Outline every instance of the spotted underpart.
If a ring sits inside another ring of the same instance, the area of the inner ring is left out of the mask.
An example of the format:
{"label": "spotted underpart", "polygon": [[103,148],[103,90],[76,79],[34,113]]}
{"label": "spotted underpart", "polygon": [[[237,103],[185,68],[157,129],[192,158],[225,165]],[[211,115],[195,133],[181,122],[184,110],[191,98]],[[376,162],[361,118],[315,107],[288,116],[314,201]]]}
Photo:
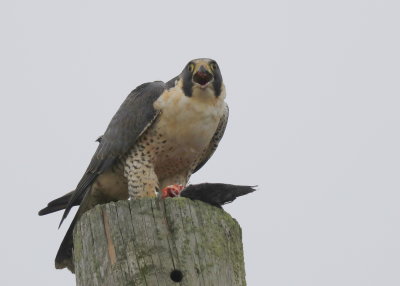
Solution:
{"label": "spotted underpart", "polygon": [[[125,158],[124,171],[124,175],[128,181],[128,188],[129,196],[134,198],[145,197],[152,197],[156,196],[158,191],[170,185],[176,184],[186,186],[190,176],[199,164],[207,151],[207,145],[197,149],[191,148],[189,152],[185,151],[186,148],[181,146],[174,140],[169,139],[155,128],[151,128],[143,135]],[[186,140],[179,140],[183,144],[187,144]]]}
{"label": "spotted underpart", "polygon": [[212,92],[199,94],[195,91],[190,99],[182,94],[182,88],[178,85],[160,97],[155,103],[155,108],[161,111],[157,120],[141,137],[125,158],[124,174],[128,181],[128,188],[129,196],[134,198],[141,197],[151,197],[156,196],[156,192],[170,185],[176,184],[185,186],[193,172],[201,167],[214,152],[224,132],[228,116],[228,108],[224,101],[225,94],[217,98]]}
{"label": "spotted underpart", "polygon": [[128,180],[128,188],[129,196],[134,198],[145,197],[155,197],[159,188],[159,183],[157,174],[155,172],[155,158],[161,153],[165,152],[165,146],[166,140],[162,138],[162,134],[156,134],[156,131],[150,129],[141,137],[135,146],[127,155],[125,159],[124,170],[124,175]]}

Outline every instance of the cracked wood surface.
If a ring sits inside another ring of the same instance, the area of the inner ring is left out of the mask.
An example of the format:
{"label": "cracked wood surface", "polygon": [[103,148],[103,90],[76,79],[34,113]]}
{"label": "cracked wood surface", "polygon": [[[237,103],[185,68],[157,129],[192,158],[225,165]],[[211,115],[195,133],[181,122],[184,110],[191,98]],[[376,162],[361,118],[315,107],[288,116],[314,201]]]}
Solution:
{"label": "cracked wood surface", "polygon": [[[154,286],[172,286],[176,285],[189,286],[211,286],[215,285],[230,286],[246,285],[240,226],[232,217],[223,210],[201,202],[183,198],[177,198],[162,200],[145,198],[136,200],[122,201],[97,206],[83,215],[74,230],[74,259],[77,285],[84,286],[117,286],[121,285]],[[183,277],[180,282],[174,282],[170,276],[173,269],[182,272]]]}

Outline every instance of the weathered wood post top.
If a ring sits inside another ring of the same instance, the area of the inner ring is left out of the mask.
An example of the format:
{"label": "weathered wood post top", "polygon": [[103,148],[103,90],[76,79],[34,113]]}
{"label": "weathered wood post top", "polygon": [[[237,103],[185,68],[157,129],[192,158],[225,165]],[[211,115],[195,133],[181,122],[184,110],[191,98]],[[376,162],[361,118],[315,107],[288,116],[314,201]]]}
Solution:
{"label": "weathered wood post top", "polygon": [[210,286],[214,285],[231,286],[246,285],[240,225],[227,213],[221,209],[199,201],[195,201],[185,198],[176,198],[164,200],[145,198],[136,200],[122,201],[97,206],[84,214],[77,224],[74,231],[74,260],[77,285],[87,286],[96,285],[105,285],[109,286],[130,285],[167,286],[171,285],[194,286],[199,285]]}

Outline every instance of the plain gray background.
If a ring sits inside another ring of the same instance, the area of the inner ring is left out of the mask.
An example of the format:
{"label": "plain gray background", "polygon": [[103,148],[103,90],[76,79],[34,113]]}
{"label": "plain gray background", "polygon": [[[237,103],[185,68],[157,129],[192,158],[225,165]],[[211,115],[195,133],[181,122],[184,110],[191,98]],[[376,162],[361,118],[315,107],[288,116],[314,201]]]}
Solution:
{"label": "plain gray background", "polygon": [[0,5],[1,53],[0,58],[1,206],[0,285],[74,285],[74,276],[65,270],[59,272],[53,268],[53,259],[72,216],[57,230],[61,213],[39,218],[36,212],[49,201],[74,188],[84,171],[97,145],[94,140],[103,133],[110,119],[129,92],[141,83],[156,80],[168,80],[178,74],[189,60],[200,57],[217,59],[223,73],[231,115],[226,133],[217,152],[205,167],[191,178],[191,182],[221,182],[259,185],[258,191],[231,204],[225,208],[242,225],[248,285],[273,286],[400,285],[399,175],[400,171],[399,99],[400,53],[400,5],[398,1],[370,0],[302,1],[289,0],[269,1],[36,1],[2,1]]}

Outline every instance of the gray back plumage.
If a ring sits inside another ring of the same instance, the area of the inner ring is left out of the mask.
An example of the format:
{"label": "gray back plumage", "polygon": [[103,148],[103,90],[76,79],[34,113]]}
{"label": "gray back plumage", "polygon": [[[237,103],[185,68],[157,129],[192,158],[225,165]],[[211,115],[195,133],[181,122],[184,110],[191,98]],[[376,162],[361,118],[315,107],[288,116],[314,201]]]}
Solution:
{"label": "gray back plumage", "polygon": [[156,82],[146,83],[139,86],[128,95],[128,96],[112,119],[100,141],[100,143],[85,173],[78,184],[76,189],[69,201],[62,218],[60,225],[67,216],[72,206],[76,204],[76,200],[82,200],[89,187],[99,175],[111,167],[117,159],[122,157],[132,148],[139,137],[154,121],[159,113],[153,106],[154,101],[162,94],[166,87],[165,83],[157,80]]}

